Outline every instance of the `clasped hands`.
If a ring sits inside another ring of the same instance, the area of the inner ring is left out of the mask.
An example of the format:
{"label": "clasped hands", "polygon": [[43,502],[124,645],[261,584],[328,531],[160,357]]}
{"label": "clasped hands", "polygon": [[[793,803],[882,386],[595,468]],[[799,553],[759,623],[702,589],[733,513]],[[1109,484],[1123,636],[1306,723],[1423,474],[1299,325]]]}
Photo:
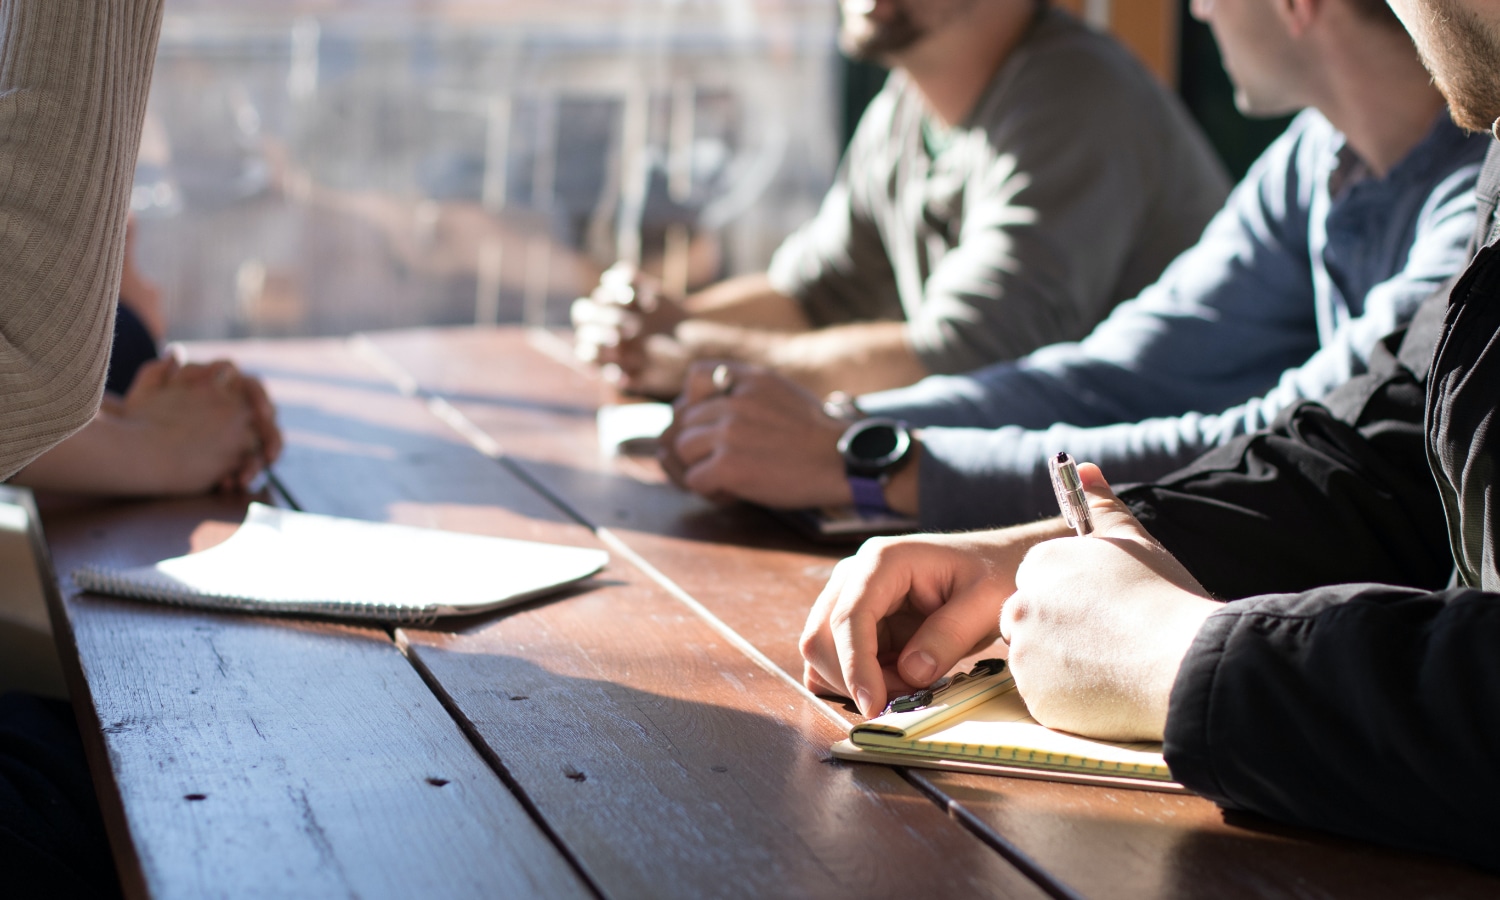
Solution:
{"label": "clasped hands", "polygon": [[279,456],[283,443],[273,405],[260,382],[224,360],[207,364],[181,363],[170,357],[144,364],[124,396],[107,402],[100,410],[125,428],[133,438],[121,452],[138,454],[136,460],[123,460],[142,473],[138,484],[144,493],[187,494],[213,489],[229,491],[245,489],[261,471]]}
{"label": "clasped hands", "polygon": [[691,358],[673,336],[673,332],[688,316],[681,303],[664,295],[659,282],[628,265],[619,262],[604,272],[591,296],[575,300],[570,313],[575,330],[575,350],[580,359],[602,366],[606,377],[624,391],[669,399],[677,394]]}
{"label": "clasped hands", "polygon": [[[677,485],[718,501],[743,500],[777,508],[805,508],[847,504],[852,501],[842,462],[835,446],[848,424],[824,414],[822,401],[800,386],[760,366],[743,363],[699,362],[690,367],[683,391],[675,403],[674,421],[659,441],[659,458],[666,473]],[[714,383],[713,371],[724,367],[729,376],[727,391]]]}
{"label": "clasped hands", "polygon": [[1162,740],[1175,675],[1205,619],[1221,606],[1140,524],[1111,490],[1096,466],[1080,466],[1097,530],[1091,537],[1054,537],[1067,532],[1059,523],[1042,523],[990,532],[874,539],[839,564],[813,607],[801,639],[805,684],[813,691],[852,698],[866,717],[878,714],[890,696],[927,686],[950,670],[963,657],[997,638],[1007,642],[1011,673],[1034,718],[1049,727],[1112,740]]}

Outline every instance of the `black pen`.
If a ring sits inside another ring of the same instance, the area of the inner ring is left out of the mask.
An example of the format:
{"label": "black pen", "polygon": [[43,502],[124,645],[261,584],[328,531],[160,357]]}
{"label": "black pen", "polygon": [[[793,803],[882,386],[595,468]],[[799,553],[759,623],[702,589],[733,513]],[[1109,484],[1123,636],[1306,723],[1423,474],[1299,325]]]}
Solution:
{"label": "black pen", "polygon": [[1074,460],[1065,452],[1059,452],[1049,460],[1049,471],[1062,516],[1070,527],[1074,528],[1080,537],[1090,534],[1094,529],[1086,495]]}

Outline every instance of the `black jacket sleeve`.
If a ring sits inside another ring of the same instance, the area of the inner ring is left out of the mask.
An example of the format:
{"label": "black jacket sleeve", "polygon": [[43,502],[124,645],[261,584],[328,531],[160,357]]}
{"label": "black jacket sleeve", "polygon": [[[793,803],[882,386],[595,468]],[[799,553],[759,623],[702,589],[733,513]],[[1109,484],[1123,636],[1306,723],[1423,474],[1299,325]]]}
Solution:
{"label": "black jacket sleeve", "polygon": [[1221,805],[1387,844],[1453,856],[1500,872],[1500,678],[1500,596],[1464,589],[1436,593],[1374,585],[1339,585],[1298,594],[1260,597],[1227,605],[1208,620],[1180,669],[1171,698],[1166,734],[1166,758],[1175,778]]}
{"label": "black jacket sleeve", "polygon": [[[1229,603],[1206,620],[1183,662],[1172,691],[1165,734],[1167,763],[1182,783],[1223,805],[1410,849],[1442,853],[1500,870],[1500,593],[1439,588],[1453,577],[1456,550],[1467,583],[1500,586],[1494,528],[1496,375],[1500,372],[1500,252],[1489,245],[1452,290],[1423,305],[1403,343],[1387,342],[1372,360],[1371,372],[1330,396],[1327,404],[1296,407],[1269,433],[1255,436],[1156,486],[1136,488],[1127,499],[1157,536],[1212,590],[1227,598],[1282,591]],[[1495,144],[1481,176],[1481,240],[1490,238],[1500,177],[1500,144]],[[1456,525],[1450,532],[1442,509],[1445,495]],[[1423,428],[1423,387],[1427,393],[1427,436]],[[1413,587],[1337,583],[1378,581]]]}
{"label": "black jacket sleeve", "polygon": [[1285,411],[1271,429],[1241,438],[1154,484],[1123,488],[1119,494],[1145,526],[1218,598],[1231,599],[1269,593],[1294,592],[1340,582],[1377,582],[1435,590],[1449,584],[1453,567],[1441,498],[1428,464],[1423,419],[1425,387],[1413,370],[1424,371],[1442,319],[1442,297],[1423,307],[1409,334],[1398,332],[1377,348],[1368,373],[1350,381],[1321,403],[1304,402]]}

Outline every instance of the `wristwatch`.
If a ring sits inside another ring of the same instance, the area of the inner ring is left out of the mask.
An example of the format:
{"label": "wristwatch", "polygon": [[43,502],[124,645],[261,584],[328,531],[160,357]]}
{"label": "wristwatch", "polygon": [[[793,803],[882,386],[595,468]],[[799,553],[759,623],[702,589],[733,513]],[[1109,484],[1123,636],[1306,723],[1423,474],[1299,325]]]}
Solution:
{"label": "wristwatch", "polygon": [[912,447],[911,435],[906,423],[889,418],[873,417],[854,422],[841,436],[837,448],[844,462],[846,475],[856,508],[862,515],[879,515],[890,511],[885,501],[884,488],[890,477],[908,460]]}

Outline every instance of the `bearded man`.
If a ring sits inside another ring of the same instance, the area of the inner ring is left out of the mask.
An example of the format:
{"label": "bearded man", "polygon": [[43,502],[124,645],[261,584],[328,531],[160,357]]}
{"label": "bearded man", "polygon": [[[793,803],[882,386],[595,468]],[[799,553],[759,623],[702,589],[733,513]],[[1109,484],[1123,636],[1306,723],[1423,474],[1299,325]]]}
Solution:
{"label": "bearded man", "polygon": [[662,296],[656,284],[615,274],[573,309],[580,355],[604,365],[628,390],[670,398],[679,392],[688,363],[696,359],[729,359],[763,364],[818,392],[861,392],[906,385],[932,373],[960,373],[1084,335],[1117,304],[1146,285],[1198,235],[1225,197],[1227,185],[1221,166],[1179,103],[1119,45],[1038,0],[844,0],[841,45],[847,54],[894,68],[885,88],[867,110],[818,216],[784,243],[767,272],[722,282],[685,299]]}

